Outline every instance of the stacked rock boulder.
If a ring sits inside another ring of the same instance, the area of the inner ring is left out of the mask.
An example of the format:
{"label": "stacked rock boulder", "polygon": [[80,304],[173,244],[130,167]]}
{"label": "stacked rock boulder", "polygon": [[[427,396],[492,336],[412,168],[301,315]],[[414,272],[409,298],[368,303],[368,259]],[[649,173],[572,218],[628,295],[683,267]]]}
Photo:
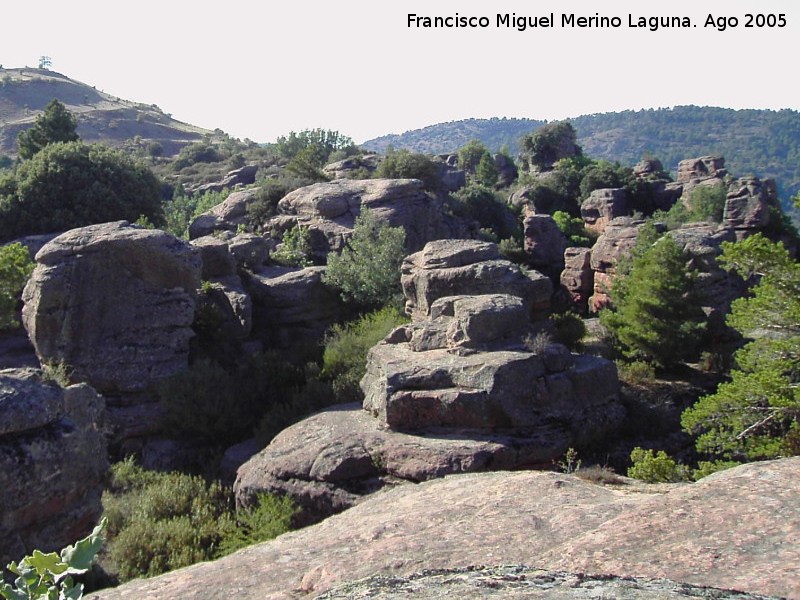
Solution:
{"label": "stacked rock boulder", "polygon": [[279,434],[270,445],[239,468],[235,488],[239,504],[250,504],[259,492],[290,494],[303,509],[298,522],[311,523],[360,502],[367,494],[387,486],[431,479],[453,473],[549,466],[571,446],[588,443],[615,430],[625,414],[618,400],[619,385],[614,364],[601,358],[573,355],[563,346],[549,341],[546,320],[533,320],[552,291],[549,279],[535,272],[524,274],[516,265],[500,259],[495,245],[471,240],[428,243],[422,251],[406,258],[403,269],[403,285],[412,322],[395,330],[370,350],[361,386],[365,396],[363,405],[342,405],[313,416]]}
{"label": "stacked rock boulder", "polygon": [[97,522],[102,511],[101,500],[103,482],[108,466],[103,428],[105,409],[104,400],[85,383],[64,388],[43,380],[39,371],[30,369],[0,371],[0,508],[0,564],[5,565],[37,549],[47,552],[60,549],[87,534]]}

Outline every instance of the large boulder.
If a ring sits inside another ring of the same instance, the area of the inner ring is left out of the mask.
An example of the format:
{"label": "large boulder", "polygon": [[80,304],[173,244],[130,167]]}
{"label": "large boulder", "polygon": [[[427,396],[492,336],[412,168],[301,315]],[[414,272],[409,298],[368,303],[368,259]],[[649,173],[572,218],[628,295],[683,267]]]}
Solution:
{"label": "large boulder", "polygon": [[496,244],[474,240],[451,239],[430,242],[420,251],[405,258],[401,268],[401,282],[406,299],[406,312],[413,316],[427,316],[434,301],[442,297],[465,294],[504,293],[520,297],[531,312],[537,314],[549,309],[553,288],[550,278],[534,270],[525,273],[515,264],[502,258]]}
{"label": "large boulder", "polygon": [[749,178],[741,178],[731,182],[728,188],[723,217],[724,224],[736,230],[738,240],[757,230],[763,229],[769,225],[773,211],[779,211],[780,207],[777,195],[777,189],[774,180],[770,179],[762,180],[758,178],[753,177]]}
{"label": "large boulder", "polygon": [[40,371],[28,370],[0,370],[0,508],[0,565],[18,559],[36,549],[47,552],[59,549],[87,534],[102,514],[101,497],[104,479],[108,466],[105,440],[102,433],[105,410],[103,399],[86,384],[73,385],[65,389],[42,380]]}
{"label": "large boulder", "polygon": [[581,216],[584,221],[586,228],[598,234],[602,234],[609,222],[618,217],[626,216],[630,211],[626,189],[618,188],[592,190],[590,195],[581,205]]}
{"label": "large boulder", "polygon": [[366,154],[346,158],[326,165],[322,170],[323,174],[332,179],[362,179],[370,177],[377,169],[381,161],[381,156],[377,154]]}
{"label": "large boulder", "polygon": [[586,313],[588,309],[588,303],[594,289],[594,273],[591,267],[591,249],[583,247],[567,247],[564,253],[564,269],[560,276],[560,284],[569,296],[571,305],[575,307],[582,313]]}
{"label": "large boulder", "polygon": [[[797,542],[800,532],[800,457],[745,465],[710,476],[694,484],[646,486],[627,480],[605,488],[575,476],[549,472],[503,472],[463,474],[392,489],[364,500],[358,506],[310,527],[244,549],[211,563],[207,562],[148,579],[141,579],[88,595],[91,600],[157,598],[161,600],[228,599],[234,586],[238,600],[313,597],[337,585],[375,575],[406,577],[425,570],[455,569],[470,565],[534,565],[542,569],[577,573],[569,579],[577,598],[597,598],[594,588],[583,590],[584,572],[626,577],[665,578],[692,584],[791,598],[800,598],[800,563]],[[480,595],[463,597],[485,597],[499,582],[492,578],[479,589]],[[712,598],[747,598],[731,594],[714,594]],[[606,597],[626,598],[616,590]]]}
{"label": "large boulder", "polygon": [[209,192],[219,192],[239,186],[250,185],[254,183],[258,169],[258,165],[246,165],[237,169],[229,171],[221,180],[189,188],[185,191],[191,195],[200,195]]}
{"label": "large boulder", "polygon": [[426,194],[421,181],[414,179],[382,179],[354,180],[342,179],[307,186],[289,193],[278,204],[279,212],[285,217],[292,217],[294,224],[309,229],[313,257],[323,263],[328,252],[342,250],[352,234],[355,220],[362,208],[369,208],[379,220],[395,227],[403,227],[406,233],[406,249],[413,252],[423,247],[425,243],[431,240],[465,236],[467,232],[466,226],[461,220],[447,215],[443,208],[441,201]]}
{"label": "large boulder", "polygon": [[596,313],[611,302],[609,292],[612,285],[617,263],[620,258],[628,254],[636,244],[640,228],[645,224],[644,220],[627,217],[619,217],[608,223],[603,233],[598,239],[592,249],[591,256],[591,266],[594,273],[594,292],[589,301],[589,310]]}
{"label": "large boulder", "polygon": [[201,266],[199,257],[188,244],[163,231],[139,228],[122,221],[71,230],[46,244],[36,255],[37,266],[23,292],[23,323],[42,363],[66,363],[76,380],[88,382],[101,393],[135,392],[147,389],[151,384],[186,368],[195,307],[195,295],[200,283]]}
{"label": "large boulder", "polygon": [[541,428],[536,435],[520,435],[464,429],[429,428],[412,434],[387,430],[356,403],[332,407],[282,431],[271,443],[239,468],[234,486],[238,505],[251,505],[260,492],[291,496],[301,509],[295,520],[299,526],[314,523],[357,504],[376,491],[404,484],[425,481],[456,473],[517,469],[527,467],[551,465],[552,456],[560,456],[568,446],[570,440],[559,427]]}
{"label": "large boulder", "polygon": [[551,215],[534,213],[526,208],[523,224],[524,248],[528,263],[538,271],[556,279],[564,267],[564,251],[567,246],[567,240]]}
{"label": "large boulder", "polygon": [[248,214],[248,207],[258,200],[258,189],[248,189],[231,193],[223,202],[215,206],[195,219],[189,226],[189,236],[191,240],[212,234],[217,231],[235,232],[241,227],[247,226],[250,220]]}
{"label": "large boulder", "polygon": [[686,159],[679,162],[677,173],[677,182],[682,183],[689,183],[695,180],[699,180],[707,178],[721,178],[728,174],[725,168],[725,159],[721,156],[705,156],[703,157]]}

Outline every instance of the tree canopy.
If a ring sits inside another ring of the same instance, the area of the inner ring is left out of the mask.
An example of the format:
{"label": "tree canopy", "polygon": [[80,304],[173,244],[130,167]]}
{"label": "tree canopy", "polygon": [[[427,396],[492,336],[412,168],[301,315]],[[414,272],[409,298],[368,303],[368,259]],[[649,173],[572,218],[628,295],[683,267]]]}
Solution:
{"label": "tree canopy", "polygon": [[17,139],[19,156],[23,159],[30,159],[47,145],[58,142],[70,142],[79,140],[77,132],[77,123],[73,114],[67,110],[63,103],[54,98],[45,108],[43,113],[37,117],[33,126],[19,134]]}
{"label": "tree canopy", "polygon": [[145,166],[114,150],[98,145],[87,145],[79,142],[49,144],[29,160],[22,162],[12,175],[0,179],[0,239],[11,239],[25,235],[56,232],[97,223],[119,220],[135,221],[142,215],[155,225],[161,225],[164,221],[161,203],[161,187],[155,175]]}
{"label": "tree canopy", "polygon": [[520,155],[529,168],[534,167],[541,170],[548,170],[560,159],[582,156],[582,149],[577,143],[577,137],[574,127],[567,121],[560,121],[547,124],[537,130],[523,136],[520,141]]}
{"label": "tree canopy", "polygon": [[751,340],[735,354],[736,369],[732,371],[730,381],[721,384],[715,393],[703,397],[681,417],[684,429],[699,436],[696,442],[698,450],[712,457],[739,461],[765,459],[800,454],[800,326],[800,266],[780,243],[774,243],[759,234],[737,243],[724,243],[720,264],[746,278],[755,277],[758,281],[750,295],[734,301],[727,323]]}

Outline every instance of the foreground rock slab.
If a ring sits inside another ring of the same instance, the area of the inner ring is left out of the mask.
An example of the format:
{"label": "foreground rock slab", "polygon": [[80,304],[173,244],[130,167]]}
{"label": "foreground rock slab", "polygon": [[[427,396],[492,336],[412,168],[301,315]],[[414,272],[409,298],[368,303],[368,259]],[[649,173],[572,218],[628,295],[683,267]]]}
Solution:
{"label": "foreground rock slab", "polygon": [[183,599],[292,599],[322,593],[339,584],[375,575],[407,577],[427,569],[456,569],[478,564],[526,564],[549,570],[655,578],[800,599],[800,457],[748,465],[713,475],[697,483],[659,491],[631,492],[624,487],[604,488],[569,475],[544,472],[499,472],[453,476],[376,494],[359,505],[321,523],[242,550],[218,561],[196,565],[148,580],[133,581],[118,588],[87,595],[96,600],[136,598]]}

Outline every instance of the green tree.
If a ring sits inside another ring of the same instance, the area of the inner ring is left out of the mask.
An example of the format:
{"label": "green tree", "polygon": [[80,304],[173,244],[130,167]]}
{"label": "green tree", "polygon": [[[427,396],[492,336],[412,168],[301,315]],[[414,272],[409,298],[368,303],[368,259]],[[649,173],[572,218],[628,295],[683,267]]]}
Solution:
{"label": "green tree", "polygon": [[568,240],[570,246],[587,247],[592,247],[594,241],[585,227],[584,221],[579,217],[572,217],[567,213],[563,211],[555,211],[552,215],[555,222],[558,227]]}
{"label": "green tree", "polygon": [[498,183],[498,171],[494,159],[490,153],[486,152],[482,156],[475,170],[475,177],[478,183],[487,187],[491,187]]}
{"label": "green tree", "polygon": [[87,145],[79,142],[49,144],[33,157],[19,165],[12,178],[0,180],[0,239],[11,239],[25,235],[56,232],[97,223],[119,220],[134,222],[142,215],[159,227],[164,221],[161,203],[161,187],[155,175],[145,166],[132,160],[120,152],[98,145]]}
{"label": "green tree", "polygon": [[711,186],[703,185],[695,187],[689,195],[690,217],[690,221],[711,221],[717,223],[722,222],[727,193],[727,187],[721,181],[719,184]]}
{"label": "green tree", "polygon": [[79,140],[77,132],[77,123],[73,114],[57,99],[53,99],[45,108],[43,113],[37,117],[33,126],[19,134],[17,138],[19,156],[23,159],[30,159],[47,145],[58,142],[70,142]]}
{"label": "green tree", "polygon": [[381,162],[376,171],[376,177],[395,179],[402,178],[412,178],[421,180],[427,190],[437,191],[440,186],[439,170],[434,162],[426,155],[419,153],[413,153],[404,149],[399,150],[388,150],[385,159]]}
{"label": "green tree", "polygon": [[477,167],[483,156],[489,154],[488,150],[483,143],[478,140],[473,139],[458,150],[457,154],[458,158],[458,164],[459,168],[471,173],[475,173]]}
{"label": "green tree", "polygon": [[687,268],[687,257],[671,237],[664,236],[631,260],[629,273],[616,279],[611,290],[613,309],[604,309],[600,315],[601,322],[610,332],[614,343],[626,357],[635,360],[645,360],[659,367],[669,367],[691,357],[699,345],[705,326],[705,319],[693,290],[695,273]]}
{"label": "green tree", "polygon": [[378,308],[391,303],[398,303],[402,295],[400,284],[400,267],[405,254],[405,231],[400,227],[392,227],[376,218],[373,212],[363,208],[356,220],[353,234],[346,248],[339,254],[329,254],[326,272],[323,281],[339,289],[343,299],[364,308]]}
{"label": "green tree", "polygon": [[16,316],[17,305],[20,298],[20,294],[35,266],[26,248],[17,242],[0,247],[0,329],[6,329],[15,327],[19,325]]}
{"label": "green tree", "polygon": [[287,136],[282,136],[277,139],[276,148],[279,154],[286,159],[290,160],[309,147],[317,147],[320,152],[324,154],[324,160],[327,160],[329,156],[335,152],[340,151],[346,155],[356,154],[358,148],[349,137],[332,130],[325,130],[317,128],[298,132],[291,131]]}
{"label": "green tree", "polygon": [[698,450],[713,457],[739,461],[755,460],[800,454],[800,293],[800,266],[780,243],[774,243],[759,234],[737,243],[725,243],[719,262],[724,268],[758,280],[750,295],[734,301],[727,323],[751,340],[735,354],[737,368],[731,372],[731,380],[720,385],[715,393],[703,397],[682,415],[682,424],[685,430],[698,435],[696,445]]}
{"label": "green tree", "polygon": [[582,150],[577,143],[577,135],[572,125],[567,121],[560,121],[547,124],[535,131],[523,136],[520,141],[520,154],[526,168],[536,168],[540,170],[550,170],[556,162],[561,159],[582,156]]}

